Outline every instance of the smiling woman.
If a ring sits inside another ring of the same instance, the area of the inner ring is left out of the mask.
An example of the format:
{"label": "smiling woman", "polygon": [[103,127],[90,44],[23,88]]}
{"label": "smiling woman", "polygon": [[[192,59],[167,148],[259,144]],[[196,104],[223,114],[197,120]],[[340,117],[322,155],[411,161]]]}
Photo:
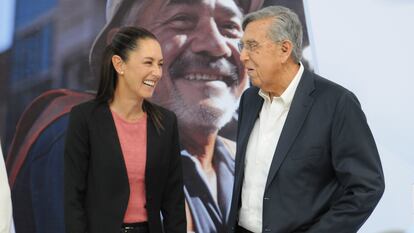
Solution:
{"label": "smiling woman", "polygon": [[[146,99],[152,97],[156,83],[161,79],[163,59],[160,45],[153,34],[144,29],[138,29],[130,27],[126,27],[119,31],[112,41],[106,48],[101,67],[101,78],[96,99],[100,102],[110,102],[111,111],[116,112],[127,119],[133,119],[139,117],[146,111],[154,121],[158,130],[162,127],[160,120],[160,115]],[[129,102],[137,106],[131,112],[127,112],[125,106]]]}
{"label": "smiling woman", "polygon": [[[106,49],[102,60],[99,89],[95,99],[74,107],[71,112],[65,147],[64,163],[65,189],[65,222],[66,232],[89,232],[93,233],[126,232],[146,233],[151,232],[162,232],[162,228],[169,232],[185,233],[186,225],[182,173],[177,123],[176,117],[173,113],[146,100],[152,96],[154,89],[162,74],[163,59],[160,45],[153,33],[141,28],[125,27],[119,29]],[[164,218],[161,223],[160,212]]]}

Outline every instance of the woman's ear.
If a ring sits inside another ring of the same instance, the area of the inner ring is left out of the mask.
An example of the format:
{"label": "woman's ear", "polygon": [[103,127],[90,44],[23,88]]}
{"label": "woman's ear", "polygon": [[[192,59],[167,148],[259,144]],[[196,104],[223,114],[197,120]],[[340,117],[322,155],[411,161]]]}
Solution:
{"label": "woman's ear", "polygon": [[112,63],[116,71],[119,75],[123,75],[124,73],[124,63],[122,59],[119,55],[113,55],[112,58]]}

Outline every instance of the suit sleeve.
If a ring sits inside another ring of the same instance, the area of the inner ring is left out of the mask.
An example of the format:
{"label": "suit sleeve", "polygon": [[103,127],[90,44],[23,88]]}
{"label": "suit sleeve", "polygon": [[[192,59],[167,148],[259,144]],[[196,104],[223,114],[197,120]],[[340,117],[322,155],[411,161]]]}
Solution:
{"label": "suit sleeve", "polygon": [[[241,143],[239,143],[241,140],[240,136],[241,130],[242,125],[244,124],[243,120],[244,108],[244,103],[246,96],[247,91],[246,91],[241,95],[238,111],[238,117],[237,122],[238,122],[237,126],[236,139],[237,144],[236,145],[237,151],[236,149],[235,166],[235,177],[238,177],[238,173],[243,169],[238,169],[240,168],[236,165],[239,165],[241,161],[239,161],[241,156],[238,155],[238,151]],[[233,194],[239,195],[240,194],[235,194],[236,188],[236,182],[234,182],[233,187]],[[233,214],[237,214],[238,209],[239,205],[238,203],[231,203],[233,204],[237,204],[235,211],[237,211]],[[234,195],[233,195],[232,200],[235,198]],[[231,211],[233,211],[233,208],[231,208]]]}
{"label": "suit sleeve", "polygon": [[166,186],[163,193],[162,204],[161,209],[164,219],[163,223],[164,225],[164,229],[166,233],[186,233],[186,220],[184,198],[183,176],[182,169],[180,149],[177,122],[175,115],[174,116],[173,128],[172,141],[172,148],[170,156],[171,156],[168,171]]}
{"label": "suit sleeve", "polygon": [[89,144],[89,136],[88,129],[85,117],[82,114],[81,109],[75,107],[72,110],[69,117],[69,123],[67,131],[64,156],[64,203],[65,225],[66,233],[83,233],[87,231],[85,204],[85,196],[87,184],[87,173],[90,153]]}
{"label": "suit sleeve", "polygon": [[[233,232],[235,231],[237,215],[239,210],[240,205],[240,192],[238,192],[237,188],[239,176],[240,170],[240,161],[239,151],[240,143],[237,143],[237,147],[235,159],[235,170],[234,181],[233,185],[230,211],[229,215],[228,220],[227,232]],[[244,102],[247,90],[242,95],[240,99],[239,108],[238,106],[237,133],[236,138],[237,142],[241,142],[240,135],[241,127],[243,120],[243,116]]]}
{"label": "suit sleeve", "polygon": [[321,218],[307,233],[342,233],[357,232],[372,212],[379,201],[384,191],[384,178],[381,163],[374,139],[368,125],[364,114],[356,97],[352,93],[348,92],[342,96],[337,104],[332,126],[331,139],[331,146],[332,164],[335,170],[336,176],[343,189],[342,195]]}
{"label": "suit sleeve", "polygon": [[244,98],[245,100],[246,90],[242,95],[240,99],[238,110],[238,116],[237,120],[238,124],[237,127],[236,138],[238,139],[240,133],[240,129],[242,120],[243,112]]}

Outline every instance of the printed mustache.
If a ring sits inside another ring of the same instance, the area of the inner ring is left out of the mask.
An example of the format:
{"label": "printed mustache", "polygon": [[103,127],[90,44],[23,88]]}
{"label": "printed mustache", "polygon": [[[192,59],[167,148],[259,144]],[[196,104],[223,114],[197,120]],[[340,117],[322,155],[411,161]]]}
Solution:
{"label": "printed mustache", "polygon": [[190,81],[215,81],[217,80],[225,82],[229,86],[238,85],[239,77],[239,73],[236,65],[232,64],[228,59],[223,58],[219,58],[213,57],[206,55],[195,54],[190,52],[184,52],[182,55],[176,58],[169,68],[168,71],[171,78],[176,79],[183,78]]}

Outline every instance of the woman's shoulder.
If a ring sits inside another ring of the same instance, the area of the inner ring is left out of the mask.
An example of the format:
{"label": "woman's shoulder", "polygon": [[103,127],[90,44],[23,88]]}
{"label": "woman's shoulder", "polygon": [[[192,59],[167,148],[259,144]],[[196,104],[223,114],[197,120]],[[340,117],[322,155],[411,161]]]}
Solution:
{"label": "woman's shoulder", "polygon": [[95,100],[96,99],[91,99],[93,100],[86,101],[76,105],[71,109],[71,114],[74,115],[83,114],[81,115],[87,114],[85,115],[92,114],[92,112],[98,108],[105,106],[105,103],[100,102]]}

